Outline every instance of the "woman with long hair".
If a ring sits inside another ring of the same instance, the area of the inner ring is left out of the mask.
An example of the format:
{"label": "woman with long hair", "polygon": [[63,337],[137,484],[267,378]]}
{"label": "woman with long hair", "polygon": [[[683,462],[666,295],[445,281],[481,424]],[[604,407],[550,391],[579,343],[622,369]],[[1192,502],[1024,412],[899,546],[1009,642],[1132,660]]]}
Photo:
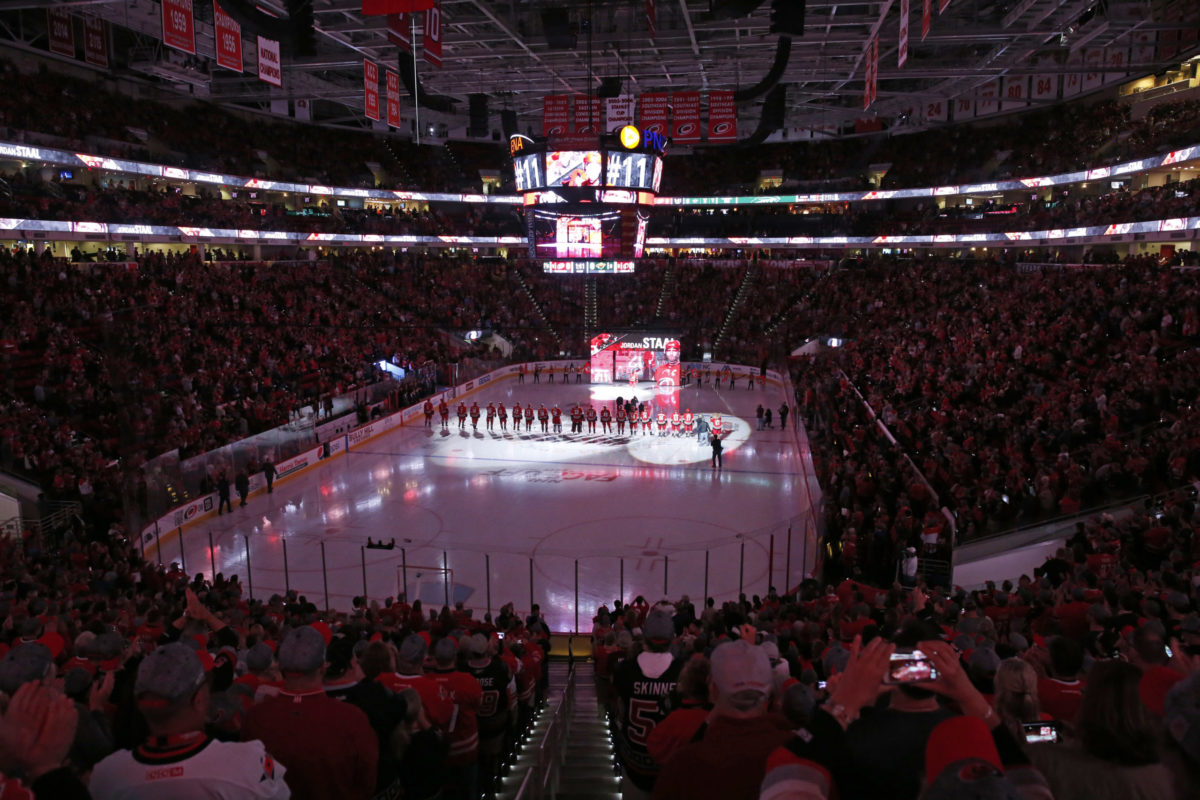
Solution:
{"label": "woman with long hair", "polygon": [[1170,772],[1161,761],[1160,726],[1142,702],[1139,693],[1141,671],[1130,663],[1117,660],[1097,661],[1088,675],[1076,724],[1076,737],[1067,743],[1030,745],[1028,749],[1032,760],[1047,778],[1056,800],[1171,800],[1175,797]]}
{"label": "woman with long hair", "polygon": [[1005,725],[1019,742],[1023,739],[1023,723],[1041,721],[1041,715],[1037,691],[1037,674],[1031,665],[1019,658],[1007,658],[999,664],[993,681],[995,690],[993,706],[996,712]]}

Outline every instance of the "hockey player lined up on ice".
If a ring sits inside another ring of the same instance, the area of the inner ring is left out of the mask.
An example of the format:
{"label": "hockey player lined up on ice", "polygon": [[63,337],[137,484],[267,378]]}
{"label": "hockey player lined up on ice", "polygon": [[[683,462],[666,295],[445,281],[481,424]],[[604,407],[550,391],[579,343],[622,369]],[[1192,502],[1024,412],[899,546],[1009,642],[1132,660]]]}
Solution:
{"label": "hockey player lined up on ice", "polygon": [[549,424],[549,412],[545,405],[541,404],[537,412],[537,416],[540,424],[540,429],[542,433],[549,432],[548,426]]}
{"label": "hockey player lined up on ice", "polygon": [[640,418],[643,436],[649,434],[651,430],[651,413],[649,408],[643,404],[640,410]]}
{"label": "hockey player lined up on ice", "polygon": [[586,411],[586,417],[588,424],[588,433],[596,433],[596,426],[597,414],[593,406],[590,403]]}
{"label": "hockey player lined up on ice", "polygon": [[583,410],[577,403],[572,409],[571,414],[572,426],[571,433],[582,433],[582,428],[584,416]]}
{"label": "hockey player lined up on ice", "polygon": [[557,433],[562,433],[562,410],[556,403],[551,412],[553,431]]}
{"label": "hockey player lined up on ice", "polygon": [[526,404],[524,412],[525,428],[526,432],[531,430],[535,412],[531,404]]}
{"label": "hockey player lined up on ice", "polygon": [[494,429],[494,422],[496,415],[496,408],[494,402],[489,402],[486,411],[486,429],[490,431]]}
{"label": "hockey player lined up on ice", "polygon": [[695,425],[695,420],[694,416],[690,410],[690,408],[687,408],[683,416],[683,422],[685,433],[689,435],[693,433]]}
{"label": "hockey player lined up on ice", "polygon": [[471,422],[473,430],[477,430],[479,420],[481,415],[481,411],[476,400],[472,405],[470,411]]}
{"label": "hockey player lined up on ice", "polygon": [[460,402],[457,408],[457,415],[459,422],[459,429],[461,430],[465,429],[466,419],[468,415],[467,408],[464,402]]}
{"label": "hockey player lined up on ice", "polygon": [[497,412],[498,418],[502,431],[507,431],[507,426],[508,414],[505,406],[502,402],[498,405]]}
{"label": "hockey player lined up on ice", "polygon": [[671,414],[670,421],[672,435],[677,437],[679,435],[682,421],[680,413],[676,410]]}
{"label": "hockey player lined up on ice", "polygon": [[600,420],[603,433],[612,433],[611,427],[612,415],[608,407],[606,406],[602,408],[600,415]]}
{"label": "hockey player lined up on ice", "polygon": [[424,404],[423,408],[425,420],[425,427],[432,427],[432,419],[434,412],[434,407],[431,400],[427,399]]}
{"label": "hockey player lined up on ice", "polygon": [[444,429],[448,429],[449,414],[450,414],[448,406],[444,399],[439,402],[438,410],[441,420],[441,427]]}
{"label": "hockey player lined up on ice", "polygon": [[618,401],[616,408],[616,417],[617,431],[619,435],[623,435],[625,431],[625,425],[627,417],[627,413],[624,404]]}

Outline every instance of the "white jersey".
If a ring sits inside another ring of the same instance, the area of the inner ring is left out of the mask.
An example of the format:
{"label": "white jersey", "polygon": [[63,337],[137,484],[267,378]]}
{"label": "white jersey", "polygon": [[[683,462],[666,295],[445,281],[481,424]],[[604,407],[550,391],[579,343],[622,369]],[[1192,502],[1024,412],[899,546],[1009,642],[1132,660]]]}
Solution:
{"label": "white jersey", "polygon": [[118,751],[96,764],[88,788],[94,800],[234,800],[246,798],[262,798],[266,800],[288,800],[292,795],[284,780],[285,768],[267,754],[262,741],[234,742],[208,741],[188,750],[190,754],[175,758],[165,754],[148,754],[145,748]]}

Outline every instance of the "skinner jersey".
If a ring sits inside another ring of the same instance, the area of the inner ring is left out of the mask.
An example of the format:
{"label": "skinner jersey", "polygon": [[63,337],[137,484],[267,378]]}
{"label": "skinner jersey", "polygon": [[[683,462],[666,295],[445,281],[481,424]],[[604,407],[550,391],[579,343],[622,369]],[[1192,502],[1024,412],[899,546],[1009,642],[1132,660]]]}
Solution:
{"label": "skinner jersey", "polygon": [[[670,655],[646,652],[633,659],[626,659],[619,664],[614,675],[614,689],[624,705],[624,715],[620,722],[621,729],[618,741],[618,750],[630,779],[641,789],[650,791],[660,766],[650,757],[647,747],[647,740],[654,727],[666,717],[665,699],[676,687],[678,677],[684,662],[679,659],[671,659]],[[660,672],[655,669],[657,659],[670,660],[665,669]]]}
{"label": "skinner jersey", "polygon": [[95,800],[157,800],[168,797],[174,800],[220,800],[236,798],[258,798],[285,800],[292,795],[284,780],[285,769],[267,754],[261,741],[232,743],[202,738],[193,746],[173,750],[144,747],[119,751],[102,760],[93,771],[89,788]]}

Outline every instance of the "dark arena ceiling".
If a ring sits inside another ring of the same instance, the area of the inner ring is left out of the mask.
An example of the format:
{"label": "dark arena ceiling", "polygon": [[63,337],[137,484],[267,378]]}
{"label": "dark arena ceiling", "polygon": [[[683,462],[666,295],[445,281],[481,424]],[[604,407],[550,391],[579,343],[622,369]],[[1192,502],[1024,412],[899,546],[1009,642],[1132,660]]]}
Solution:
{"label": "dark arena ceiling", "polygon": [[[1179,62],[1197,48],[1192,38],[1175,51],[1153,44],[1188,36],[1196,27],[1197,0],[951,0],[943,13],[934,0],[930,31],[921,41],[923,0],[911,0],[907,64],[897,66],[901,0],[842,2],[832,0],[656,0],[654,38],[647,23],[647,0],[441,0],[444,62],[439,69],[417,58],[416,78],[426,95],[453,109],[447,116],[466,118],[471,94],[487,94],[492,115],[515,110],[520,130],[540,129],[543,95],[621,93],[728,89],[755,96],[738,98],[742,132],[754,129],[763,113],[763,100],[774,83],[787,88],[783,127],[830,129],[867,117],[894,124],[922,125],[926,103],[976,96],[995,78],[1078,73],[1087,50],[1123,51],[1124,64],[1105,73],[1107,84],[1150,73]],[[112,25],[113,67],[150,75],[185,92],[222,102],[265,108],[271,99],[309,99],[315,121],[362,125],[364,57],[391,68],[414,58],[388,39],[385,17],[361,14],[361,0],[258,0],[257,7],[279,18],[312,19],[311,35],[283,47],[284,86],[279,90],[255,79],[254,31],[242,26],[245,74],[187,60],[161,45],[161,5],[150,0],[0,0],[0,35],[10,46],[46,50],[46,7],[62,7],[81,17],[100,16]],[[194,0],[196,48],[200,63],[214,57],[211,0]],[[868,111],[863,109],[864,81],[871,40],[879,35],[878,98]],[[803,20],[802,36],[772,32],[772,14]],[[411,109],[412,95],[402,88],[402,104]]]}

